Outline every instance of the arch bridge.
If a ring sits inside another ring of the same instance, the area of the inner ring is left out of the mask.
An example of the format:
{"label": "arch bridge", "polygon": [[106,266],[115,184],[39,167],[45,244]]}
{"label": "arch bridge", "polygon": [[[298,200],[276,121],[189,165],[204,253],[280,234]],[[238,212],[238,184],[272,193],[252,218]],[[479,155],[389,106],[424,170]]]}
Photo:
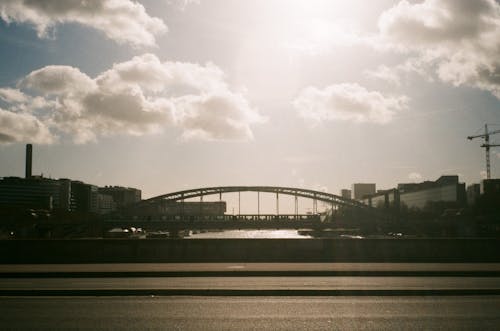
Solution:
{"label": "arch bridge", "polygon": [[[331,228],[330,222],[322,222],[317,210],[317,201],[326,203],[333,207],[345,207],[358,210],[364,215],[376,215],[375,209],[358,201],[344,198],[335,194],[300,188],[273,186],[221,186],[217,187],[207,187],[180,191],[164,194],[143,200],[129,207],[133,216],[135,210],[139,210],[145,207],[154,206],[166,202],[183,202],[188,199],[197,198],[202,202],[204,196],[219,195],[219,201],[222,201],[222,195],[229,193],[238,193],[238,215],[204,215],[201,208],[197,215],[184,215],[184,207],[179,215],[137,216],[114,219],[109,219],[105,222],[108,227],[120,226],[125,227],[133,226],[148,229],[167,229],[174,231],[189,229],[299,229],[303,228],[314,229]],[[241,192],[257,192],[257,215],[241,215]],[[270,193],[276,195],[276,214],[260,214],[260,193]],[[279,195],[286,195],[295,197],[295,214],[279,214]],[[298,213],[298,197],[313,199],[313,213],[304,215]]]}
{"label": "arch bridge", "polygon": [[222,200],[222,194],[227,193],[238,193],[238,207],[240,212],[240,203],[241,201],[240,192],[258,192],[258,206],[260,203],[260,198],[259,193],[271,193],[276,194],[276,205],[277,213],[279,213],[279,195],[295,196],[295,206],[296,214],[298,209],[297,202],[297,197],[313,199],[314,203],[314,212],[317,212],[317,200],[334,206],[353,207],[366,210],[373,208],[356,200],[349,199],[333,194],[325,192],[300,188],[273,186],[222,186],[218,187],[210,187],[193,189],[174,192],[161,195],[140,201],[140,204],[148,204],[163,201],[185,201],[183,200],[199,197],[202,202],[204,196],[213,195],[219,195],[219,200]]}

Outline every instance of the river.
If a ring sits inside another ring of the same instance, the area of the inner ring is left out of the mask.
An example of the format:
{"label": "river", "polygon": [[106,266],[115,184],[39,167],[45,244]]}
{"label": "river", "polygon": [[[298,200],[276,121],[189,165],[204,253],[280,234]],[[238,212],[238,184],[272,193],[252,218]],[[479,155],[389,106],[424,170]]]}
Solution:
{"label": "river", "polygon": [[186,239],[215,239],[219,238],[252,239],[260,239],[258,238],[269,239],[287,238],[298,239],[308,239],[313,237],[307,235],[300,235],[297,230],[228,230],[226,231],[195,233],[185,238]]}

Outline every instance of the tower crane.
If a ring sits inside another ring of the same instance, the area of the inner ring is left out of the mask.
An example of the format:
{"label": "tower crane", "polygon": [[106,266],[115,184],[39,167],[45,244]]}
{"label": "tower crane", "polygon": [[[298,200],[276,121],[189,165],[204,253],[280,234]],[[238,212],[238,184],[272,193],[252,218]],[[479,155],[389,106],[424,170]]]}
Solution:
{"label": "tower crane", "polygon": [[489,136],[495,134],[500,133],[500,130],[490,131],[488,131],[488,128],[486,123],[485,125],[485,133],[480,135],[468,136],[467,139],[471,140],[477,138],[483,138],[485,142],[485,143],[480,146],[484,148],[485,148],[486,160],[486,171],[487,179],[490,179],[491,175],[490,166],[490,147],[500,146],[500,144],[490,144],[489,141]]}

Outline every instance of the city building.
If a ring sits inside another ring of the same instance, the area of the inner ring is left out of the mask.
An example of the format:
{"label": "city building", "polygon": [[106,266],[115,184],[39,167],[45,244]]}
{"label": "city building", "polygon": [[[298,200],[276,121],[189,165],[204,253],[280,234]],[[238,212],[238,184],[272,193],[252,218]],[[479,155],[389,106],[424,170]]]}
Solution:
{"label": "city building", "polygon": [[71,209],[70,203],[71,199],[71,182],[66,179],[60,179],[58,180],[46,178],[39,176],[30,176],[29,178],[7,177],[0,179],[0,206],[4,208],[46,209],[47,210],[62,210],[67,211]]}
{"label": "city building", "polygon": [[98,193],[97,197],[98,199],[98,211],[96,211],[100,214],[107,214],[112,212],[116,210],[116,204],[112,196],[110,195]]}
{"label": "city building", "polygon": [[125,187],[117,186],[105,186],[98,189],[99,193],[108,195],[112,197],[115,203],[116,208],[120,209],[127,206],[141,201],[141,190],[134,188]]}
{"label": "city building", "polygon": [[363,202],[368,205],[376,208],[393,209],[399,210],[400,204],[400,200],[399,191],[396,189],[390,189],[386,190],[381,190],[376,193],[372,195],[365,196]]}
{"label": "city building", "polygon": [[[457,175],[451,176],[442,176],[435,181],[425,181],[421,183],[400,183],[397,188],[381,191],[364,197],[363,202],[368,205],[378,208],[400,210],[401,208],[417,210],[431,209],[456,208],[465,207],[467,200],[467,196],[464,183],[460,183]],[[469,190],[471,195],[476,194],[477,187],[471,185]]]}
{"label": "city building", "polygon": [[370,183],[354,183],[356,184],[352,184],[352,192],[354,199],[358,200],[362,200],[365,196],[370,195],[372,195],[376,193],[376,184]]}
{"label": "city building", "polygon": [[490,196],[496,195],[500,195],[500,179],[486,179],[482,181],[481,180],[480,189],[480,193],[483,195],[492,195]]}
{"label": "city building", "polygon": [[51,179],[38,176],[31,176],[30,178],[8,177],[0,178],[0,208],[9,209],[21,208],[22,209],[41,209],[55,211],[69,211],[83,213],[95,213],[102,214],[116,210],[116,205],[112,196],[99,193],[97,186],[67,179]]}
{"label": "city building", "polygon": [[94,185],[89,184],[79,181],[71,181],[71,210],[76,212],[87,213],[98,213],[99,209],[98,200],[98,187]]}
{"label": "city building", "polygon": [[0,178],[0,208],[12,210],[17,208],[24,209],[38,209],[64,211],[69,211],[81,213],[91,213],[104,214],[114,211],[119,206],[125,206],[137,202],[141,200],[141,191],[133,188],[116,187],[118,186],[99,188],[96,186],[79,181],[75,181],[68,179],[51,179],[32,175],[32,166],[33,146],[27,143],[26,148],[25,178],[13,177]]}
{"label": "city building", "polygon": [[481,194],[481,185],[476,183],[477,184],[472,184],[468,186],[467,187],[466,191],[467,197],[467,204],[470,206],[472,206],[476,204]]}
{"label": "city building", "polygon": [[478,207],[485,213],[489,214],[490,213],[496,214],[498,216],[500,212],[500,179],[484,179],[480,185],[480,189],[481,195],[477,202]]}
{"label": "city building", "polygon": [[400,204],[410,209],[421,209],[430,208],[438,203],[450,208],[464,207],[466,203],[465,183],[459,183],[459,176],[453,175],[451,176],[442,176],[435,181],[427,181],[420,183],[398,184],[398,188],[400,199]]}
{"label": "city building", "polygon": [[340,193],[341,193],[341,197],[347,199],[352,199],[352,194],[351,190],[347,189],[342,189]]}

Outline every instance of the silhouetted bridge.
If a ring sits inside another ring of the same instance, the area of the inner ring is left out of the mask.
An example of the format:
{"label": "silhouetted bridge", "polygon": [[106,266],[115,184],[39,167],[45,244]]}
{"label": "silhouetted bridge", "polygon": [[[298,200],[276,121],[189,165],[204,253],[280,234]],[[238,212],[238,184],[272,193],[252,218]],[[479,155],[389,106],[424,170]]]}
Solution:
{"label": "silhouetted bridge", "polygon": [[[139,227],[150,230],[171,229],[179,230],[192,229],[297,229],[305,228],[312,229],[319,229],[331,226],[325,223],[318,213],[317,206],[318,201],[325,203],[333,209],[345,207],[365,212],[369,214],[376,214],[375,209],[356,200],[349,199],[330,193],[300,188],[268,186],[223,186],[221,187],[211,187],[186,190],[164,194],[144,200],[131,207],[128,217],[117,219],[108,219],[105,223],[107,227]],[[238,193],[238,215],[205,215],[200,208],[199,215],[186,215],[183,211],[183,204],[186,199],[200,198],[200,202],[203,202],[203,196],[218,195],[221,202],[223,194]],[[160,204],[166,202],[177,202],[180,206],[179,215],[173,215],[133,216],[133,209],[137,210]],[[241,215],[241,192],[257,192],[257,214],[249,215]],[[260,193],[270,193],[276,195],[276,214],[260,214]],[[294,196],[295,210],[294,214],[280,214],[279,210],[280,204],[279,195]],[[313,203],[313,212],[309,214],[299,214],[298,197],[311,199]]]}
{"label": "silhouetted bridge", "polygon": [[[346,206],[367,210],[372,208],[356,200],[349,199],[333,194],[325,192],[300,188],[269,186],[223,186],[218,187],[199,188],[169,193],[161,195],[141,201],[138,205],[142,205],[154,203],[161,201],[168,201],[175,202],[182,201],[193,198],[199,197],[202,202],[204,196],[213,195],[219,195],[219,200],[222,201],[222,195],[226,193],[238,193],[238,215],[240,212],[241,192],[257,192],[257,203],[258,215],[260,210],[260,193],[271,193],[276,195],[276,214],[279,214],[279,195],[286,195],[295,197],[295,214],[298,214],[298,197],[312,199],[314,203],[314,209],[317,209],[317,200],[334,206]],[[318,210],[313,210],[314,214]]]}

